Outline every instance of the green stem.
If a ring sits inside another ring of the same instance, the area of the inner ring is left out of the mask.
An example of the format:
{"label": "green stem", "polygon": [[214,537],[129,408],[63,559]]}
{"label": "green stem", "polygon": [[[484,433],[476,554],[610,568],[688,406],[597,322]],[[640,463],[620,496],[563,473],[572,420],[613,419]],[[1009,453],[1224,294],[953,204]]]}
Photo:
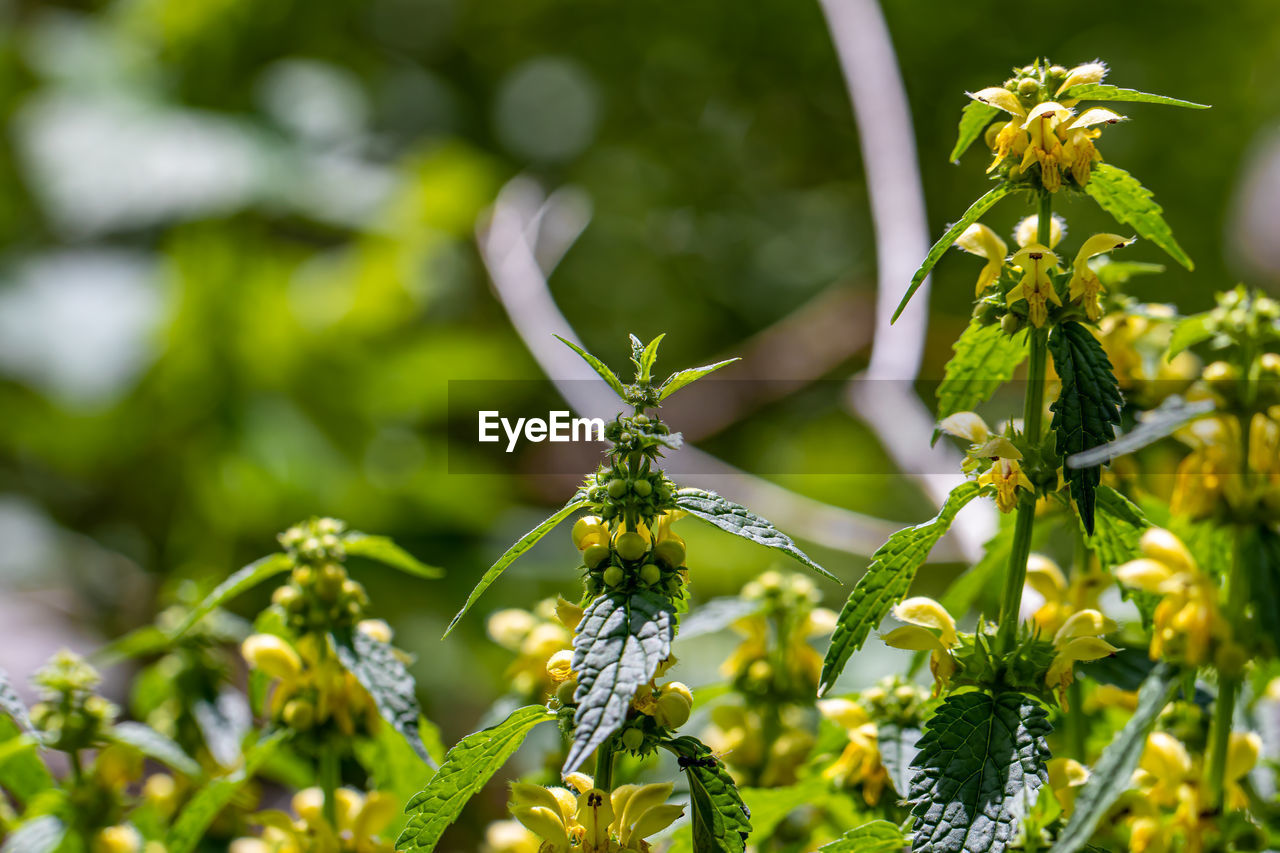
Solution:
{"label": "green stem", "polygon": [[606,792],[612,791],[612,784],[614,760],[614,747],[612,736],[600,746],[597,751],[596,767],[594,781],[595,787]]}
{"label": "green stem", "polygon": [[340,786],[340,766],[338,752],[332,746],[323,748],[319,761],[319,779],[324,796],[323,811],[325,820],[336,831],[338,825],[337,816],[337,805],[335,793]]}
{"label": "green stem", "polygon": [[[1083,691],[1081,683],[1074,679],[1068,688],[1067,696],[1069,708],[1066,712],[1065,727],[1065,734],[1070,756],[1082,762],[1086,761],[1086,745],[1087,723],[1083,710]],[[1082,577],[1089,571],[1090,555],[1083,530],[1077,528],[1072,574],[1073,578]]]}

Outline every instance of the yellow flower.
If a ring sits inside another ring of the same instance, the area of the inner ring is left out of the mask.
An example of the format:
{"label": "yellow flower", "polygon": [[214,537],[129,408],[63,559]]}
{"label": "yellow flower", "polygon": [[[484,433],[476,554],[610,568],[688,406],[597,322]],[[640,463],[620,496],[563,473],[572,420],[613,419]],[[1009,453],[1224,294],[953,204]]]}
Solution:
{"label": "yellow flower", "polygon": [[1012,258],[1012,264],[1022,270],[1022,277],[1018,285],[1009,291],[1006,301],[1009,306],[1026,299],[1029,321],[1037,328],[1043,326],[1047,319],[1048,313],[1047,303],[1062,304],[1050,277],[1050,272],[1056,272],[1058,258],[1052,251],[1036,242],[1022,248]]}
{"label": "yellow flower", "polygon": [[1069,69],[1066,76],[1054,95],[1059,97],[1072,87],[1076,86],[1101,82],[1105,78],[1107,71],[1105,63],[1098,61],[1079,65]]}
{"label": "yellow flower", "polygon": [[[582,613],[581,609],[562,599],[547,599],[536,603],[532,612],[515,609],[501,610],[490,616],[487,627],[490,637],[503,646],[516,653],[516,658],[507,669],[505,675],[514,692],[524,696],[540,698],[564,682],[570,673],[559,667],[558,653],[571,649],[573,632]],[[555,672],[551,671],[553,661],[557,661]]]}
{"label": "yellow flower", "polygon": [[[1039,219],[1038,214],[1032,214],[1019,221],[1015,227],[1014,232],[1015,241],[1020,248],[1038,242]],[[1060,216],[1052,215],[1050,225],[1049,249],[1055,248],[1066,232],[1065,222]]]}
{"label": "yellow flower", "polygon": [[1072,115],[1071,110],[1055,102],[1049,101],[1038,104],[1027,114],[1022,127],[1028,132],[1028,144],[1019,167],[1024,174],[1032,164],[1039,163],[1041,184],[1050,193],[1056,192],[1061,186],[1061,171],[1065,158],[1062,141],[1057,132],[1058,126]]}
{"label": "yellow flower", "polygon": [[644,839],[664,829],[683,814],[683,807],[665,804],[673,789],[672,784],[622,785],[611,793],[592,787],[591,778],[575,773],[571,782],[580,792],[576,796],[566,788],[547,788],[521,783],[513,784],[510,811],[515,818],[542,840],[538,853],[568,853],[571,847],[578,853],[647,853],[651,847]]}
{"label": "yellow flower", "polygon": [[999,510],[1006,513],[1011,512],[1016,508],[1018,500],[1016,489],[1022,488],[1028,491],[1034,491],[1034,486],[1021,468],[1016,459],[999,457],[994,460],[991,467],[976,479],[979,484],[993,486],[996,490],[996,502]]}
{"label": "yellow flower", "polygon": [[927,651],[931,653],[930,664],[935,680],[935,692],[946,687],[957,666],[952,651],[959,643],[954,619],[940,603],[928,597],[912,597],[901,602],[893,608],[894,617],[909,624],[881,636],[882,642],[892,647],[916,651]]}
{"label": "yellow flower", "polygon": [[485,839],[480,849],[480,853],[538,853],[540,843],[539,838],[516,820],[502,820],[490,823],[485,832]]}
{"label": "yellow flower", "polygon": [[1092,141],[1100,135],[1099,124],[1114,124],[1126,118],[1106,108],[1091,108],[1062,125],[1058,130],[1063,139],[1061,158],[1078,184],[1083,187],[1090,178],[1093,163],[1102,159]]}
{"label": "yellow flower", "polygon": [[1153,660],[1175,658],[1193,666],[1210,661],[1214,643],[1229,640],[1231,627],[1223,620],[1218,607],[1218,589],[1214,579],[1200,570],[1183,544],[1167,530],[1152,528],[1144,533],[1139,543],[1144,557],[1116,567],[1115,575],[1122,584],[1162,596],[1155,610],[1150,655]]}
{"label": "yellow flower", "polygon": [[1074,806],[1077,790],[1087,782],[1090,776],[1089,770],[1077,761],[1069,758],[1055,758],[1048,761],[1046,766],[1050,787],[1063,811],[1064,816],[1069,818]]}
{"label": "yellow flower", "polygon": [[127,823],[102,829],[94,837],[91,847],[92,853],[138,853],[142,848],[142,838],[137,829]]}
{"label": "yellow flower", "polygon": [[1099,594],[1112,583],[1109,576],[1095,569],[1075,573],[1069,583],[1056,563],[1042,555],[1030,554],[1028,562],[1025,586],[1041,598],[1042,602],[1032,615],[1032,619],[1044,634],[1055,635],[1072,614],[1085,610],[1097,609]]}
{"label": "yellow flower", "polygon": [[1118,625],[1098,610],[1087,609],[1078,611],[1068,618],[1054,636],[1053,643],[1055,653],[1045,677],[1046,686],[1056,691],[1062,708],[1067,710],[1066,691],[1074,680],[1074,667],[1077,662],[1087,662],[1107,657],[1117,652],[1117,648],[1100,637],[1117,630]]}
{"label": "yellow flower", "polygon": [[1069,295],[1072,300],[1081,302],[1089,319],[1095,322],[1101,318],[1102,312],[1099,296],[1103,288],[1101,281],[1088,263],[1090,258],[1130,245],[1136,238],[1127,238],[1112,234],[1097,234],[1086,240],[1077,253],[1073,262],[1073,270],[1069,285]]}
{"label": "yellow flower", "polygon": [[861,785],[863,798],[868,806],[876,806],[889,780],[888,772],[883,763],[878,747],[878,729],[863,706],[849,699],[832,699],[818,701],[818,709],[822,715],[844,730],[848,738],[848,743],[836,761],[823,772],[823,776],[840,786]]}
{"label": "yellow flower", "polygon": [[979,274],[975,290],[975,297],[980,297],[984,291],[997,280],[1003,267],[1007,251],[1007,244],[988,227],[980,223],[975,223],[967,228],[956,241],[954,245],[966,252],[984,258],[988,261]]}
{"label": "yellow flower", "polygon": [[255,817],[264,827],[261,839],[239,839],[231,844],[231,853],[339,853],[393,853],[394,847],[391,841],[380,837],[380,833],[388,826],[398,810],[396,799],[389,794],[376,791],[364,795],[347,787],[335,790],[336,828],[324,818],[324,794],[320,788],[313,787],[298,792],[291,801],[295,817],[279,811],[260,812]]}

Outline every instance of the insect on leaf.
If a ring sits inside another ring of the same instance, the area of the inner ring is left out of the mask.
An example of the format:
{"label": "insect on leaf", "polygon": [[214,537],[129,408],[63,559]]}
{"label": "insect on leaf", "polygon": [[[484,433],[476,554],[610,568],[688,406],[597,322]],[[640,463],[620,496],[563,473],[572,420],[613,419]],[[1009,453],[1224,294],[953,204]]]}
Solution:
{"label": "insect on leaf", "polygon": [[715,493],[695,488],[683,488],[678,491],[676,497],[677,506],[688,514],[736,536],[782,552],[832,580],[839,580],[803,552],[790,537],[780,531],[770,522],[747,509]]}
{"label": "insect on leaf", "polygon": [[975,140],[981,137],[985,129],[1000,113],[1000,109],[976,100],[972,100],[963,108],[959,124],[957,140],[950,154],[949,160],[953,163],[958,163],[960,158]]}
{"label": "insect on leaf", "polygon": [[409,744],[420,757],[431,766],[435,766],[423,742],[418,726],[421,710],[418,702],[413,678],[392,647],[360,630],[330,633],[330,640],[340,663],[350,672],[371,695],[380,714]]}
{"label": "insect on leaf", "polygon": [[501,723],[465,737],[448,752],[440,768],[424,789],[409,801],[405,810],[411,817],[396,843],[396,850],[406,853],[428,853],[434,849],[445,829],[455,821],[468,801],[475,795],[516,751],[533,728],[542,723],[555,720],[555,716],[543,706],[527,706],[515,710]]}
{"label": "insect on leaf", "polygon": [[1007,335],[999,324],[984,325],[974,317],[953,346],[954,354],[944,367],[944,377],[936,392],[938,400],[937,419],[941,420],[958,412],[972,410],[985,401],[1002,385],[1012,379],[1016,369],[1027,356],[1026,334]]}
{"label": "insect on leaf", "polygon": [[1126,171],[1107,163],[1100,163],[1094,169],[1084,189],[1102,208],[1120,223],[1132,226],[1141,237],[1156,244],[1180,264],[1189,270],[1194,268],[1193,262],[1175,239],[1169,226],[1162,217],[1162,207],[1154,201],[1152,193]]}
{"label": "insect on leaf", "polygon": [[473,589],[462,607],[449,623],[443,636],[447,637],[483,593],[503,572],[513,562],[532,547],[562,521],[578,510],[588,505],[589,501],[580,494],[576,494],[565,506],[524,535],[503,554],[485,573]]}
{"label": "insect on leaf", "polygon": [[624,385],[608,366],[598,358],[571,341],[557,335],[556,338],[576,352],[618,395],[623,401],[627,400],[627,394]]}
{"label": "insect on leaf", "polygon": [[574,699],[579,704],[575,716],[574,740],[564,764],[564,773],[574,772],[589,755],[623,725],[637,689],[653,678],[660,663],[670,655],[675,628],[674,606],[669,600],[651,592],[624,593],[614,592],[599,597],[586,608],[575,635],[572,667],[579,677]]}
{"label": "insect on leaf", "polygon": [[688,780],[690,795],[691,818],[694,853],[744,853],[747,839],[752,832],[751,815],[726,767],[705,744],[692,737],[684,736],[673,740],[663,745],[679,757],[680,765]]}
{"label": "insect on leaf", "polygon": [[343,547],[348,555],[369,559],[413,576],[426,579],[440,578],[444,575],[443,569],[423,563],[388,537],[382,536],[373,536],[353,531],[344,535],[342,539]]}
{"label": "insect on leaf", "polygon": [[873,554],[871,563],[851,592],[842,610],[824,660],[819,693],[824,694],[831,689],[852,654],[860,648],[870,633],[888,614],[893,606],[906,597],[919,566],[924,562],[932,548],[945,533],[961,509],[985,490],[970,480],[953,490],[937,515],[928,521],[896,532]]}

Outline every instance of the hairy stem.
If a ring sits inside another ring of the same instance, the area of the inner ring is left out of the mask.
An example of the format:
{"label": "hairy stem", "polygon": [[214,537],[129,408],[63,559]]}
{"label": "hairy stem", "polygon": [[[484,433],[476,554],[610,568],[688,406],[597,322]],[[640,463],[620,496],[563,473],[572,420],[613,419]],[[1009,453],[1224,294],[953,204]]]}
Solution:
{"label": "hairy stem", "polygon": [[[1004,653],[1011,652],[1016,636],[1019,613],[1034,525],[1035,505],[1034,496],[1027,496],[1018,504],[1013,543],[1001,601],[997,647]],[[1047,366],[1047,329],[1031,327],[1028,331],[1029,352],[1028,381],[1024,399],[1023,432],[1029,443],[1039,443],[1042,434],[1045,381]],[[1039,201],[1037,241],[1046,247],[1050,245],[1052,195],[1043,191]]]}

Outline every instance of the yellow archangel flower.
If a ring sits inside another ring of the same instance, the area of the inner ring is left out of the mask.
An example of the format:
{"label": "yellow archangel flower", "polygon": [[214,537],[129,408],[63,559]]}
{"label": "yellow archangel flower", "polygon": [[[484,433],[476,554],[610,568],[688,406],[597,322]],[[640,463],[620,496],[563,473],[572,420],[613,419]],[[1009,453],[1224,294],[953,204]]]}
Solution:
{"label": "yellow archangel flower", "polygon": [[1049,760],[1046,766],[1050,786],[1063,811],[1064,815],[1069,818],[1074,806],[1077,790],[1087,782],[1090,776],[1088,768],[1073,759],[1060,757]]}
{"label": "yellow archangel flower", "polygon": [[966,252],[986,259],[987,261],[979,275],[975,290],[975,297],[980,297],[984,291],[997,280],[1003,267],[1007,251],[1007,245],[992,229],[980,223],[974,223],[961,234],[954,245]]}
{"label": "yellow archangel flower", "polygon": [[997,506],[1004,512],[1012,511],[1017,502],[1016,489],[1020,487],[1030,490],[1034,487],[1020,467],[1021,453],[1005,435],[993,434],[983,419],[973,412],[958,412],[944,419],[938,426],[942,432],[971,442],[961,469],[971,473],[984,459],[991,462],[990,468],[976,479],[978,483],[995,487],[997,491]]}
{"label": "yellow archangel flower", "polygon": [[[1038,241],[1039,219],[1038,214],[1032,214],[1019,221],[1014,228],[1014,240],[1021,249]],[[1050,225],[1049,248],[1055,248],[1066,233],[1066,222],[1059,216],[1053,214],[1050,218]]]}
{"label": "yellow archangel flower", "polygon": [[908,624],[881,636],[882,642],[892,647],[909,650],[930,652],[930,666],[935,679],[935,693],[946,687],[958,667],[952,652],[959,644],[955,620],[941,604],[929,597],[911,597],[892,608],[895,618]]}
{"label": "yellow archangel flower", "polygon": [[[1042,601],[1033,614],[1032,619],[1042,632],[1049,635],[1056,634],[1071,615],[1082,610],[1097,609],[1099,596],[1112,582],[1109,576],[1095,569],[1075,573],[1069,583],[1060,569],[1052,560],[1038,554],[1030,554],[1028,560],[1025,587],[1040,597]],[[1024,600],[1030,597],[1024,593]]]}
{"label": "yellow archangel flower", "polygon": [[849,699],[838,698],[818,701],[818,709],[822,715],[844,730],[848,738],[848,743],[836,761],[823,772],[823,776],[839,785],[861,785],[864,800],[868,806],[876,806],[889,780],[888,772],[883,763],[878,746],[878,728],[862,705]]}
{"label": "yellow archangel flower", "polygon": [[1074,301],[1079,301],[1083,306],[1089,319],[1095,322],[1101,318],[1102,312],[1099,296],[1103,288],[1100,279],[1088,263],[1091,258],[1132,244],[1137,238],[1104,233],[1095,235],[1086,240],[1077,253],[1073,262],[1072,275],[1069,284],[1069,296]]}
{"label": "yellow archangel flower", "polygon": [[1118,629],[1118,625],[1099,611],[1086,608],[1075,613],[1067,619],[1053,637],[1054,656],[1045,677],[1046,686],[1057,692],[1060,705],[1067,710],[1066,691],[1074,680],[1075,663],[1092,661],[1108,657],[1119,650],[1101,637]]}
{"label": "yellow archangel flower", "polygon": [[1221,616],[1218,605],[1218,590],[1213,578],[1201,571],[1182,542],[1166,530],[1153,528],[1145,532],[1140,541],[1141,558],[1116,567],[1115,575],[1122,584],[1162,596],[1155,610],[1150,655],[1152,659],[1175,658],[1195,666],[1210,660],[1214,642],[1228,641],[1231,628]]}
{"label": "yellow archangel flower", "polygon": [[301,790],[293,797],[292,806],[297,819],[281,811],[269,811],[256,814],[254,819],[265,827],[261,839],[238,839],[231,844],[230,853],[378,853],[393,853],[394,844],[380,835],[398,812],[397,799],[389,794],[377,791],[363,794],[348,788],[340,788],[335,791],[337,826],[331,826],[324,817],[324,794],[319,787]]}
{"label": "yellow archangel flower", "polygon": [[513,816],[542,840],[538,853],[587,853],[648,853],[651,848],[645,839],[663,830],[683,814],[683,807],[665,804],[673,789],[672,784],[622,785],[610,793],[594,787],[591,778],[581,774],[571,774],[566,780],[578,794],[566,788],[549,788],[523,783],[513,784],[510,810]]}
{"label": "yellow archangel flower", "polygon": [[1026,300],[1029,320],[1037,328],[1043,326],[1048,316],[1048,301],[1061,306],[1061,301],[1050,277],[1050,272],[1057,272],[1058,257],[1049,249],[1038,243],[1032,243],[1019,250],[1012,258],[1012,264],[1022,270],[1022,277],[1018,285],[1009,291],[1005,301],[1011,306],[1020,300]]}

